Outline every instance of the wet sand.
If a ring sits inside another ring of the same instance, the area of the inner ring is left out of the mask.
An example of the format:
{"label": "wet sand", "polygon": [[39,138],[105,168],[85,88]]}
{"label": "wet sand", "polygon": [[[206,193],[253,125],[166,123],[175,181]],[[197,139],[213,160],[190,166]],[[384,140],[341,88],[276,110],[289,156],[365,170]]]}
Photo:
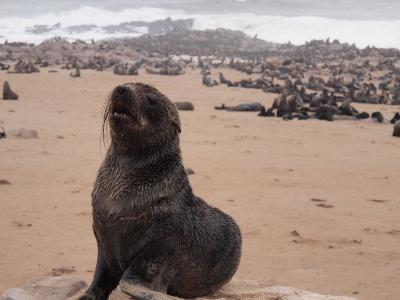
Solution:
{"label": "wet sand", "polygon": [[[269,285],[287,285],[323,293],[350,295],[356,294],[360,299],[378,299],[395,300],[399,298],[400,264],[400,139],[391,136],[393,128],[391,124],[378,124],[370,120],[339,121],[329,122],[313,120],[301,121],[284,121],[279,118],[261,118],[252,113],[217,111],[212,108],[216,105],[258,101],[269,107],[276,95],[250,89],[219,87],[208,88],[201,86],[201,76],[198,71],[177,77],[149,75],[142,70],[140,76],[117,76],[109,72],[82,71],[82,78],[70,78],[68,70],[49,74],[45,68],[41,73],[25,75],[0,73],[0,83],[8,79],[21,100],[0,102],[0,117],[6,130],[24,128],[38,130],[39,139],[8,138],[0,140],[0,179],[8,180],[12,184],[0,186],[0,292],[8,287],[21,285],[33,278],[54,274],[63,274],[91,279],[96,257],[96,244],[91,228],[90,192],[100,163],[106,151],[100,140],[102,109],[106,95],[119,83],[141,81],[155,85],[173,101],[193,101],[196,111],[180,113],[182,124],[182,147],[185,166],[197,172],[189,177],[195,193],[233,216],[241,227],[244,239],[242,261],[236,276],[241,279],[253,279]],[[398,108],[394,106],[354,104],[356,108],[370,112],[380,110],[388,120]],[[246,78],[244,74],[229,70],[225,74],[232,80]]]}

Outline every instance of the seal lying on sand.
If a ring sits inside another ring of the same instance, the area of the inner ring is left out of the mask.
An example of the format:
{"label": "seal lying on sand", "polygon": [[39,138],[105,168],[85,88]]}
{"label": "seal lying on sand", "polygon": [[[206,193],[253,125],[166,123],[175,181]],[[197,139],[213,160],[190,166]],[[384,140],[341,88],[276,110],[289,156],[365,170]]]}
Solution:
{"label": "seal lying on sand", "polygon": [[261,111],[263,106],[258,102],[253,102],[255,103],[245,103],[234,106],[225,106],[225,104],[223,104],[220,106],[215,106],[214,109],[217,110],[224,110],[236,112],[254,112]]}
{"label": "seal lying on sand", "polygon": [[[193,194],[186,172],[182,164],[179,142],[180,122],[176,107],[169,99],[154,88],[145,84],[135,83],[116,87],[107,103],[104,119],[104,123],[110,126],[111,144],[99,171],[92,194],[93,218],[93,228],[98,244],[98,253],[96,269],[92,284],[80,299],[106,299],[119,282],[122,290],[136,299],[160,299],[156,291],[184,298],[200,297],[214,292],[232,278],[239,264],[241,253],[241,235],[238,227],[232,218],[218,209],[212,207]],[[138,292],[137,286],[145,288],[146,293]]]}

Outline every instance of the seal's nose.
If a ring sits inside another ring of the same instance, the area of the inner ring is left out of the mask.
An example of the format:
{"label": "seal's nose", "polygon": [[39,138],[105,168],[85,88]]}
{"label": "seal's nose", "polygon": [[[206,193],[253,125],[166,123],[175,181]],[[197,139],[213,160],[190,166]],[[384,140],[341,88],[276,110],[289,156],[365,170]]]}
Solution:
{"label": "seal's nose", "polygon": [[120,85],[116,87],[114,91],[114,95],[120,97],[121,97],[127,94],[128,92],[129,87],[128,89],[128,87],[123,85]]}

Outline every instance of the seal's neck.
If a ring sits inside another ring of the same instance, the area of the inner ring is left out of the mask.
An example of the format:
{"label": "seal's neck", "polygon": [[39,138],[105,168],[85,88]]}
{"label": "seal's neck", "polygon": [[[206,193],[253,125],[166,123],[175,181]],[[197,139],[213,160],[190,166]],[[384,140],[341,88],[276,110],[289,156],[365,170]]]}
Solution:
{"label": "seal's neck", "polygon": [[165,140],[149,145],[143,145],[143,147],[131,147],[120,144],[111,143],[111,145],[108,151],[107,156],[111,159],[119,161],[129,165],[130,169],[135,168],[133,169],[147,168],[153,165],[159,164],[161,162],[166,161],[172,158],[176,161],[181,162],[181,153],[179,145],[179,138],[170,140]]}

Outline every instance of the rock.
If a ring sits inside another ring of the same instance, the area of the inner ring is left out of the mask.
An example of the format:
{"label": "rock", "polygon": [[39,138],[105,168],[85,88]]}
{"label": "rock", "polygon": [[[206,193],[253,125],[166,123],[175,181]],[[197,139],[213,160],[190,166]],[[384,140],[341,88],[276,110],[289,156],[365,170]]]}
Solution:
{"label": "rock", "polygon": [[[356,298],[348,297],[321,295],[307,291],[289,287],[281,286],[276,286],[267,288],[260,285],[257,282],[248,280],[250,281],[232,281],[226,285],[212,296],[196,299],[201,300],[215,299],[222,300],[238,300],[242,299],[245,300],[249,299],[272,300],[347,300],[353,300]],[[116,289],[110,297],[109,300],[127,300],[132,298],[119,289]],[[179,300],[179,298],[157,293],[161,300]]]}
{"label": "rock", "polygon": [[188,175],[192,175],[196,173],[195,172],[194,170],[190,168],[186,168],[186,172]]}
{"label": "rock", "polygon": [[[233,280],[213,295],[202,298],[196,298],[199,300],[209,300],[213,299],[226,300],[246,300],[248,299],[277,300],[356,300],[356,298],[350,297],[322,295],[290,287],[281,286],[265,287],[254,281],[237,281]],[[87,286],[85,282],[78,279],[65,277],[48,277],[33,281],[22,288],[12,288],[5,291],[1,300],[52,300],[75,299],[82,294]],[[120,287],[118,288],[110,295],[109,300],[127,300],[132,299],[131,296],[123,292]],[[181,300],[179,298],[160,293],[154,292],[158,299],[165,300]],[[127,289],[137,290],[141,288],[132,286]]]}
{"label": "rock", "polygon": [[397,121],[397,122],[394,126],[393,136],[398,137],[400,137],[400,121]]}
{"label": "rock", "polygon": [[35,297],[26,291],[22,289],[16,288],[11,288],[7,290],[6,290],[3,295],[1,299],[2,300],[35,300]]}
{"label": "rock", "polygon": [[8,81],[5,81],[3,85],[3,99],[6,100],[18,100],[19,96],[12,90],[10,85]]}
{"label": "rock", "polygon": [[246,281],[232,281],[216,293],[212,298],[220,298],[229,300],[232,299],[245,299],[284,300],[353,300],[356,298],[335,296],[323,295],[316,294],[311,292],[290,287],[280,286],[264,287],[254,281],[248,280]]}
{"label": "rock", "polygon": [[75,295],[82,290],[87,287],[86,282],[75,278],[61,277],[47,277],[45,278],[37,279],[32,281],[26,285],[22,288],[12,288],[5,291],[1,299],[2,300],[56,300],[67,299]]}
{"label": "rock", "polygon": [[10,136],[27,139],[36,138],[38,138],[38,134],[36,130],[32,130],[23,128],[16,130],[11,130],[6,133]]}
{"label": "rock", "polygon": [[178,110],[189,111],[193,111],[194,109],[194,105],[190,102],[184,101],[186,102],[175,102],[175,106],[176,106]]}

